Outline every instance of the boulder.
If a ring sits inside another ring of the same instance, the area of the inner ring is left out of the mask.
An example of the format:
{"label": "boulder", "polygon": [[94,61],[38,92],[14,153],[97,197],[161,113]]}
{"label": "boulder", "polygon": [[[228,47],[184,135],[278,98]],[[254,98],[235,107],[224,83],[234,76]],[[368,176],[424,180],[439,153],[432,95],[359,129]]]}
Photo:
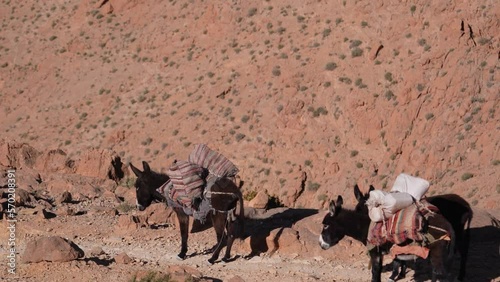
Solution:
{"label": "boulder", "polygon": [[27,244],[26,248],[22,257],[22,261],[25,263],[34,263],[43,261],[56,262],[64,262],[68,261],[75,260],[84,256],[83,250],[70,240],[57,236],[46,236],[38,239]]}
{"label": "boulder", "polygon": [[16,206],[30,206],[33,204],[32,197],[27,191],[21,188],[17,188],[15,194],[15,202]]}
{"label": "boulder", "polygon": [[124,214],[119,216],[118,221],[115,227],[116,230],[125,232],[138,229],[138,228],[143,227],[146,225],[145,220],[143,217],[139,217],[137,216]]}
{"label": "boulder", "polygon": [[118,264],[128,264],[134,261],[133,260],[133,259],[128,256],[125,252],[124,252],[117,254],[114,258],[115,262]]}
{"label": "boulder", "polygon": [[100,247],[98,246],[93,247],[90,251],[90,256],[95,257],[97,257],[105,254],[104,250]]}
{"label": "boulder", "polygon": [[236,276],[233,276],[230,278],[226,280],[223,281],[227,282],[245,282],[245,280],[239,276],[238,275],[234,275]]}
{"label": "boulder", "polygon": [[60,196],[58,199],[58,203],[71,203],[72,201],[72,196],[70,192],[66,191],[64,191]]}
{"label": "boulder", "polygon": [[267,206],[269,199],[269,195],[268,197],[267,191],[259,191],[256,196],[249,202],[249,206],[253,208],[260,209],[265,209]]}
{"label": "boulder", "polygon": [[299,232],[291,228],[280,228],[273,230],[270,234],[266,239],[267,245],[268,245],[270,254],[272,254],[277,251],[280,251],[281,254],[286,254],[301,253],[304,251],[306,251],[303,246],[299,239]]}
{"label": "boulder", "polygon": [[199,279],[202,277],[202,273],[194,268],[188,266],[180,265],[169,265],[167,268],[167,272],[171,277],[173,281],[191,281]]}
{"label": "boulder", "polygon": [[135,273],[130,280],[137,281],[171,281],[175,282],[194,281],[210,281],[202,279],[202,273],[194,268],[188,266],[174,265],[169,265],[166,270],[159,271],[147,270],[140,270]]}
{"label": "boulder", "polygon": [[164,203],[153,203],[144,211],[139,213],[139,215],[144,215],[147,219],[147,223],[150,225],[174,224],[177,223],[175,213],[172,208],[167,207]]}

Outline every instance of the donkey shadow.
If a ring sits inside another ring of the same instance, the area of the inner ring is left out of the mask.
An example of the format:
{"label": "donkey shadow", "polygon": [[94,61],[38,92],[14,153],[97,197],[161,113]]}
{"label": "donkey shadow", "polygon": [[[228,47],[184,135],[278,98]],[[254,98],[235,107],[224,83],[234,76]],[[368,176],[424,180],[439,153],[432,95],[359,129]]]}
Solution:
{"label": "donkey shadow", "polygon": [[471,241],[469,249],[469,256],[467,270],[468,275],[465,278],[466,281],[479,282],[485,282],[496,281],[500,276],[500,228],[491,225],[475,228],[471,228]]}
{"label": "donkey shadow", "polygon": [[265,213],[258,215],[247,216],[245,220],[245,233],[242,239],[245,240],[250,237],[251,253],[244,258],[249,259],[262,253],[265,253],[269,251],[269,247],[266,240],[273,230],[279,229],[274,239],[278,240],[285,228],[290,228],[297,222],[307,217],[317,214],[319,210],[313,209],[301,209],[283,208],[268,209]]}

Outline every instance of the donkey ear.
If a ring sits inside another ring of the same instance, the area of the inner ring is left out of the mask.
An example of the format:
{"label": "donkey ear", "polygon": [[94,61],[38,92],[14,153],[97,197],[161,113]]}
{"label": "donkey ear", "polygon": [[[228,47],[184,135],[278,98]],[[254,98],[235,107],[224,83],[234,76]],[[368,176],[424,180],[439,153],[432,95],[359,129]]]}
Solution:
{"label": "donkey ear", "polygon": [[356,184],[354,187],[354,194],[357,201],[359,202],[361,201],[363,196],[360,190],[358,185]]}
{"label": "donkey ear", "polygon": [[139,177],[144,173],[141,171],[137,168],[131,163],[130,162],[130,167],[135,175],[138,177]]}
{"label": "donkey ear", "polygon": [[343,200],[342,196],[339,195],[337,199],[336,205],[337,209],[340,209],[341,208],[343,204]]}
{"label": "donkey ear", "polygon": [[336,211],[336,206],[335,201],[332,200],[329,205],[329,210],[330,216],[334,216]]}
{"label": "donkey ear", "polygon": [[372,185],[370,185],[368,193],[375,190],[375,187]]}
{"label": "donkey ear", "polygon": [[149,164],[145,161],[142,162],[143,165],[144,173],[150,173],[151,171]]}

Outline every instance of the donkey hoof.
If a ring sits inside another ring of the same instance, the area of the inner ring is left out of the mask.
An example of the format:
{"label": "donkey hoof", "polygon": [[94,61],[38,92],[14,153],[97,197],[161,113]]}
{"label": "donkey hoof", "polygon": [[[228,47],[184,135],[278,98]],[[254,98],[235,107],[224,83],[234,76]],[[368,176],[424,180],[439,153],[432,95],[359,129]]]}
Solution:
{"label": "donkey hoof", "polygon": [[179,260],[184,260],[186,258],[186,254],[181,253],[179,254],[175,257]]}
{"label": "donkey hoof", "polygon": [[387,282],[394,282],[396,281],[391,278],[388,278]]}
{"label": "donkey hoof", "polygon": [[215,263],[216,259],[213,258],[209,258],[211,259],[208,259],[208,262],[211,266],[212,265]]}
{"label": "donkey hoof", "polygon": [[221,261],[225,263],[227,263],[231,261],[231,258],[229,257],[223,257]]}

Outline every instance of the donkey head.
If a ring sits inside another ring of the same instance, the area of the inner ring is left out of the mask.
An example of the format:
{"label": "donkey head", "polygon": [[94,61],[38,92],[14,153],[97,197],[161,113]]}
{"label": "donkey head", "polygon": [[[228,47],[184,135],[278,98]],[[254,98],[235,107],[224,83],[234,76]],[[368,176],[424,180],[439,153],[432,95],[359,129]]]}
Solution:
{"label": "donkey head", "polygon": [[356,199],[358,203],[356,205],[355,210],[356,212],[360,212],[366,214],[368,214],[368,209],[366,205],[366,202],[369,198],[369,193],[375,189],[371,184],[369,190],[367,193],[363,194],[360,190],[358,185],[356,184],[354,187],[354,194]]}
{"label": "donkey head", "polygon": [[130,167],[134,173],[138,177],[135,183],[136,193],[136,200],[137,208],[141,211],[148,207],[154,200],[162,200],[163,196],[155,190],[158,188],[168,180],[168,177],[157,173],[152,171],[149,166],[147,162],[143,161],[143,172],[134,166],[130,162]]}
{"label": "donkey head", "polygon": [[322,223],[323,227],[319,240],[320,246],[325,250],[335,245],[346,235],[343,226],[338,221],[339,215],[342,209],[343,200],[342,196],[339,195],[336,201],[331,201],[329,207],[329,212],[325,216]]}

